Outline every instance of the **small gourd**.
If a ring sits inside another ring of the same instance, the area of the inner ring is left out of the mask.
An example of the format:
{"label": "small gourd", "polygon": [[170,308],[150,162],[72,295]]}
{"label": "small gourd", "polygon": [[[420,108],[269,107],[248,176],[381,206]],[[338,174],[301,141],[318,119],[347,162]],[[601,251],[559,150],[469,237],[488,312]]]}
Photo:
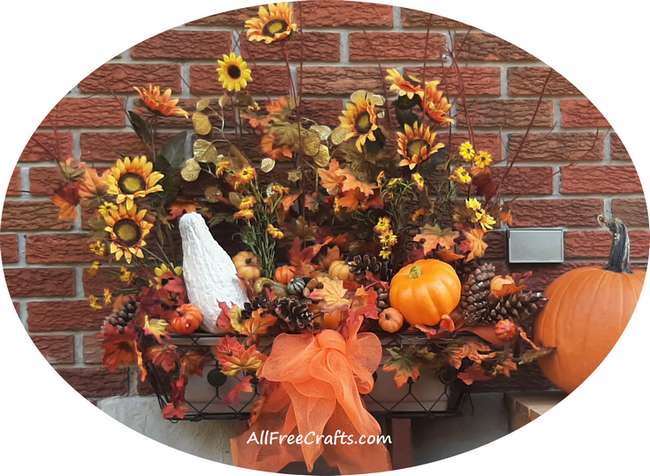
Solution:
{"label": "small gourd", "polygon": [[222,311],[217,303],[224,303],[229,306],[238,305],[241,309],[248,300],[239,278],[234,263],[225,251],[213,238],[202,216],[194,212],[183,214],[179,221],[179,229],[182,240],[183,260],[183,273],[189,301],[199,308],[203,316],[201,327],[209,332],[215,333],[217,329],[217,320]]}
{"label": "small gourd", "polygon": [[505,342],[509,342],[513,340],[518,334],[518,329],[516,325],[512,320],[508,319],[503,319],[498,321],[495,325],[495,334],[497,338],[501,341]]}
{"label": "small gourd", "polygon": [[241,251],[234,256],[232,260],[240,277],[248,281],[253,281],[261,276],[261,271],[258,259],[256,255],[249,251]]}
{"label": "small gourd", "polygon": [[380,328],[386,332],[393,333],[398,332],[402,328],[404,320],[403,315],[395,308],[390,307],[383,310],[379,315],[379,324]]}
{"label": "small gourd", "polygon": [[352,278],[352,274],[349,266],[347,262],[340,260],[336,260],[331,263],[328,270],[329,275],[333,278],[339,279],[343,281],[348,280]]}
{"label": "small gourd", "polygon": [[170,324],[170,328],[172,332],[185,335],[191,334],[199,328],[203,318],[202,314],[199,308],[192,304],[183,304],[176,309],[174,317],[172,317]]}
{"label": "small gourd", "polygon": [[289,294],[296,295],[302,295],[304,290],[306,286],[306,283],[304,279],[299,277],[296,277],[291,280],[287,286],[287,290]]}
{"label": "small gourd", "polygon": [[280,283],[286,285],[295,277],[296,267],[289,265],[283,265],[275,269],[274,276],[275,280]]}
{"label": "small gourd", "polygon": [[259,277],[253,284],[253,290],[256,294],[260,294],[267,288],[274,292],[275,297],[287,297],[287,288],[280,283],[265,277]]}

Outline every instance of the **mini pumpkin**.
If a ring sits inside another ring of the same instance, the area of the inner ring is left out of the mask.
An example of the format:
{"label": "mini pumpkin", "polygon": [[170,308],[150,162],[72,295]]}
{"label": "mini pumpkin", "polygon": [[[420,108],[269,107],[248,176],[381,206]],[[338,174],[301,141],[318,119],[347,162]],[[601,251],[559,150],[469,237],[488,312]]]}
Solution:
{"label": "mini pumpkin", "polygon": [[403,267],[391,280],[389,294],[389,299],[392,306],[400,312],[411,325],[422,324],[432,326],[438,324],[444,314],[450,314],[458,305],[461,295],[461,283],[453,267],[442,261],[434,259],[422,259]]}
{"label": "mini pumpkin", "polygon": [[274,276],[275,280],[280,283],[286,285],[295,277],[296,267],[288,265],[282,265],[275,269]]}
{"label": "mini pumpkin", "polygon": [[287,290],[289,294],[296,295],[302,295],[304,290],[306,286],[306,283],[304,279],[299,277],[295,277],[287,284]]}
{"label": "mini pumpkin", "polygon": [[387,332],[392,333],[398,332],[403,326],[404,318],[402,314],[395,308],[390,307],[383,310],[379,315],[379,325],[381,329]]}
{"label": "mini pumpkin", "polygon": [[535,324],[535,341],[543,346],[555,348],[554,352],[540,359],[539,364],[545,376],[558,387],[567,392],[571,392],[593,372],[612,349],[626,326],[637,304],[645,276],[645,272],[631,270],[629,262],[630,245],[627,229],[624,223],[616,218],[603,222],[613,234],[613,240],[609,260],[605,268],[593,267],[576,268],[560,276],[547,288],[545,293],[549,300]]}
{"label": "mini pumpkin", "polygon": [[258,259],[256,255],[249,251],[241,251],[234,256],[232,260],[235,265],[238,275],[243,279],[249,281],[253,281],[261,276],[261,272]]}
{"label": "mini pumpkin", "polygon": [[350,267],[347,262],[340,260],[336,260],[331,263],[329,267],[328,272],[331,277],[339,279],[343,281],[348,280],[352,278]]}
{"label": "mini pumpkin", "polygon": [[287,297],[287,288],[282,284],[268,278],[264,277],[260,277],[254,281],[253,286],[253,290],[256,294],[260,294],[267,288],[274,292],[275,297]]}
{"label": "mini pumpkin", "polygon": [[513,321],[509,319],[503,319],[498,321],[495,325],[495,334],[497,338],[501,341],[506,342],[512,341],[518,333],[517,325]]}
{"label": "mini pumpkin", "polygon": [[198,307],[192,304],[184,304],[177,308],[174,316],[171,320],[170,324],[170,328],[174,333],[186,335],[195,332],[201,324],[203,319],[202,313]]}

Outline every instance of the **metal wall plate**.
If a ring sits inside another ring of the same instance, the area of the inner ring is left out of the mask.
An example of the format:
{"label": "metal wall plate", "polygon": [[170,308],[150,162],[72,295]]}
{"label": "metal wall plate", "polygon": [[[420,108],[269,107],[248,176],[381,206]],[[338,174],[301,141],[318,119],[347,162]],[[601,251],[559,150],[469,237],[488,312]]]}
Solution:
{"label": "metal wall plate", "polygon": [[509,263],[560,263],[564,262],[564,230],[561,228],[518,228],[508,230],[508,259]]}

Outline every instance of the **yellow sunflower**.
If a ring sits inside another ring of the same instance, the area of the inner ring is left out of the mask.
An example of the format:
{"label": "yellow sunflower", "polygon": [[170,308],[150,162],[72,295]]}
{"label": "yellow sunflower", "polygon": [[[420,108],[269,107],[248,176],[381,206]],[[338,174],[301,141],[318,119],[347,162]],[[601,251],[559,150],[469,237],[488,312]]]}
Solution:
{"label": "yellow sunflower", "polygon": [[480,169],[483,169],[489,166],[493,161],[492,155],[488,151],[480,150],[475,156],[473,160],[476,167]]}
{"label": "yellow sunflower", "polygon": [[332,142],[336,145],[340,144],[354,137],[357,137],[356,146],[357,150],[361,152],[366,141],[374,142],[376,139],[375,132],[379,127],[376,120],[383,115],[383,111],[377,111],[376,107],[384,105],[384,97],[362,90],[358,90],[352,94],[349,102],[347,103],[346,108],[339,117],[340,125],[333,131],[331,136]]}
{"label": "yellow sunflower", "polygon": [[425,183],[424,179],[420,173],[412,173],[411,177],[414,183],[415,183],[418,190],[423,191],[425,187]]}
{"label": "yellow sunflower", "polygon": [[449,117],[449,112],[452,106],[444,95],[442,91],[438,90],[439,81],[428,81],[425,87],[423,101],[423,108],[428,117],[440,124],[453,124],[454,120]]}
{"label": "yellow sunflower", "polygon": [[105,231],[109,233],[110,243],[110,252],[118,262],[123,256],[129,265],[134,257],[143,258],[142,248],[146,245],[144,239],[149,233],[154,224],[146,220],[147,209],[138,210],[135,205],[128,210],[124,205],[120,205],[116,211],[111,211],[103,217],[106,224]]}
{"label": "yellow sunflower", "polygon": [[116,202],[119,204],[125,203],[127,210],[134,208],[134,199],[144,197],[150,194],[163,191],[162,187],[158,182],[164,178],[163,174],[159,172],[153,171],[153,163],[148,161],[145,155],[132,158],[127,157],[118,160],[107,176],[106,181],[108,186],[107,193],[116,196]]}
{"label": "yellow sunflower", "polygon": [[188,112],[177,106],[179,99],[171,99],[172,90],[168,87],[162,94],[159,86],[153,86],[149,84],[148,89],[135,87],[134,88],[138,93],[141,99],[149,110],[156,112],[164,116],[179,116],[187,118],[189,116]]}
{"label": "yellow sunflower", "polygon": [[460,166],[456,167],[452,174],[449,177],[450,180],[461,184],[467,184],[471,183],[472,179],[471,175],[467,171],[464,167]]}
{"label": "yellow sunflower", "polygon": [[407,166],[412,170],[418,165],[426,161],[435,153],[439,150],[444,147],[444,143],[436,142],[436,133],[431,130],[429,126],[415,122],[413,126],[406,124],[404,129],[404,133],[398,131],[398,152],[402,159],[398,165],[401,166]]}
{"label": "yellow sunflower", "polygon": [[390,82],[390,90],[397,92],[399,96],[407,96],[408,99],[412,99],[416,95],[423,97],[424,95],[420,82],[416,77],[409,75],[406,78],[397,70],[393,68],[391,69],[386,69],[388,74],[385,79]]}
{"label": "yellow sunflower", "polygon": [[232,52],[229,54],[224,54],[222,60],[218,60],[217,73],[218,71],[218,80],[221,84],[223,88],[229,91],[239,91],[245,89],[247,86],[248,82],[252,81],[251,71],[246,62],[242,57]]}
{"label": "yellow sunflower", "polygon": [[297,25],[294,20],[292,7],[287,3],[272,3],[266,7],[260,6],[258,10],[258,17],[256,17],[246,20],[245,25],[247,37],[249,41],[263,42],[267,44],[288,38],[292,33],[298,29]]}

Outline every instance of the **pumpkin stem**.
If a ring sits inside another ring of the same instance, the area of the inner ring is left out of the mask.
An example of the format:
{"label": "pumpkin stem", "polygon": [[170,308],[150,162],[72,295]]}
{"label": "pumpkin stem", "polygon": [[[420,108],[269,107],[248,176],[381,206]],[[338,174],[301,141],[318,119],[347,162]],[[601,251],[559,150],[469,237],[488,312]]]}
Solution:
{"label": "pumpkin stem", "polygon": [[416,279],[420,277],[422,273],[420,266],[415,265],[410,268],[409,275],[408,275],[410,279]]}
{"label": "pumpkin stem", "polygon": [[605,268],[607,270],[618,272],[632,273],[629,262],[630,254],[630,245],[628,231],[626,226],[623,221],[615,217],[605,218],[600,214],[598,221],[609,229],[613,236],[611,249],[608,262]]}

